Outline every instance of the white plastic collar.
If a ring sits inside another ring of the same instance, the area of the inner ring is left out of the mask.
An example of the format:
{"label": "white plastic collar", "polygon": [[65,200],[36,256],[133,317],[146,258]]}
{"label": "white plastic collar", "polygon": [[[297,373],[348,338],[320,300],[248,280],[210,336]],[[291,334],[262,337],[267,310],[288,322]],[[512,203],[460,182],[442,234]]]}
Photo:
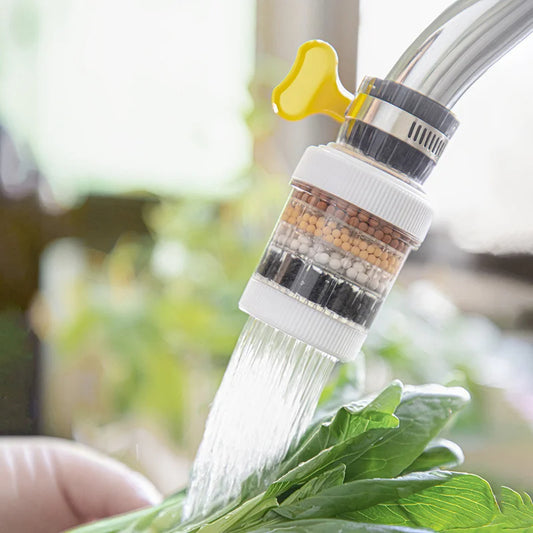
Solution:
{"label": "white plastic collar", "polygon": [[293,178],[323,190],[363,209],[395,226],[409,234],[421,243],[427,234],[432,218],[432,209],[424,194],[386,172],[375,167],[370,164],[331,146],[309,146],[294,171]]}
{"label": "white plastic collar", "polygon": [[351,325],[331,316],[325,312],[314,308],[277,288],[252,276],[245,289],[239,303],[239,308],[243,311],[257,319],[262,321],[338,359],[343,362],[353,360],[359,352],[366,337],[367,333],[364,328],[355,324]]}

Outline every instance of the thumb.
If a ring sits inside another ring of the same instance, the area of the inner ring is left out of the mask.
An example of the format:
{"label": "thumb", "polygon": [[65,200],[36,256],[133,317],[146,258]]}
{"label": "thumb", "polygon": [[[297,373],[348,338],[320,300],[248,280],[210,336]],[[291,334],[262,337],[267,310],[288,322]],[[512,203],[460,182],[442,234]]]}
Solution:
{"label": "thumb", "polygon": [[0,529],[0,533],[19,533],[31,531],[35,533],[54,533],[84,522],[121,513],[159,502],[160,497],[153,485],[140,475],[118,462],[95,452],[81,445],[56,439],[42,438],[6,438],[0,440]]}

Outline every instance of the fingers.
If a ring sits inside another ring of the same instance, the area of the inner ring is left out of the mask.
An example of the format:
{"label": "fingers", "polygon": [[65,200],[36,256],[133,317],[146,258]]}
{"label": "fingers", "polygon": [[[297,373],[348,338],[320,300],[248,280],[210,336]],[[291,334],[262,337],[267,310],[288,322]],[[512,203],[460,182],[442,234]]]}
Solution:
{"label": "fingers", "polygon": [[150,482],[140,475],[118,462],[95,452],[81,445],[56,439],[40,438],[6,438],[0,440],[0,533],[54,533],[84,522],[125,512],[160,502],[160,496]]}
{"label": "fingers", "polygon": [[117,461],[97,453],[85,447],[72,443],[61,442],[60,446],[54,446],[51,451],[56,468],[56,474],[58,485],[72,509],[83,521],[117,514],[141,507],[158,503],[161,497],[151,483],[138,473],[133,471]]}

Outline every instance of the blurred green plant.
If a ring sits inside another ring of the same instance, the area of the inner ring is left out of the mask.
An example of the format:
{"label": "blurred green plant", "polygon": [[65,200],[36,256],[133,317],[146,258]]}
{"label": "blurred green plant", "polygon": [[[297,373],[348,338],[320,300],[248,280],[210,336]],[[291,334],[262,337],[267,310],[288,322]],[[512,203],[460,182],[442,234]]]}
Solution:
{"label": "blurred green plant", "polygon": [[396,287],[378,316],[365,345],[368,363],[376,365],[376,361],[384,364],[385,375],[380,378],[374,373],[369,382],[386,381],[393,375],[410,383],[422,383],[433,380],[445,385],[460,385],[468,388],[473,398],[470,409],[463,413],[456,427],[472,433],[484,432],[490,426],[493,413],[489,412],[485,401],[486,389],[493,388],[511,392],[528,390],[533,374],[533,348],[531,344],[505,334],[485,316],[463,313],[430,283],[421,280],[406,288]]}
{"label": "blurred green plant", "polygon": [[5,309],[0,312],[0,382],[1,386],[0,403],[0,435],[21,434],[33,433],[36,429],[35,424],[35,405],[30,404],[33,399],[31,395],[35,394],[35,384],[32,379],[34,364],[33,354],[27,325],[24,314],[20,310],[12,309]]}
{"label": "blurred green plant", "polygon": [[[55,365],[57,381],[78,383],[63,395],[55,389],[56,398],[50,404],[47,431],[69,436],[78,420],[90,420],[94,426],[125,419],[155,423],[181,447],[193,454],[200,438],[208,408],[246,317],[238,308],[238,301],[246,283],[254,269],[288,192],[287,176],[270,173],[257,162],[232,180],[226,190],[206,190],[203,195],[161,199],[160,204],[145,211],[145,220],[150,232],[149,238],[125,234],[108,255],[86,249],[86,271],[79,276],[68,300],[65,320],[49,321],[45,304],[35,320],[53,359],[62,359]],[[261,143],[268,143],[274,124],[269,98],[263,97],[287,69],[287,65],[272,58],[261,58],[249,87],[254,104],[244,118],[256,148],[261,150]],[[82,396],[79,389],[91,389],[76,402],[67,394]],[[61,409],[69,411],[60,422]]]}
{"label": "blurred green plant", "polygon": [[70,318],[53,333],[54,351],[71,361],[97,355],[103,367],[100,377],[100,394],[109,401],[102,417],[111,419],[128,414],[158,420],[179,443],[186,430],[187,392],[197,386],[194,368],[211,386],[210,393],[219,379],[246,318],[237,305],[245,284],[254,268],[286,194],[286,186],[278,178],[261,175],[251,171],[239,194],[229,198],[167,200],[147,212],[146,217],[153,238],[142,239],[124,236],[108,256],[93,254],[89,277],[78,281],[73,308],[69,310]]}

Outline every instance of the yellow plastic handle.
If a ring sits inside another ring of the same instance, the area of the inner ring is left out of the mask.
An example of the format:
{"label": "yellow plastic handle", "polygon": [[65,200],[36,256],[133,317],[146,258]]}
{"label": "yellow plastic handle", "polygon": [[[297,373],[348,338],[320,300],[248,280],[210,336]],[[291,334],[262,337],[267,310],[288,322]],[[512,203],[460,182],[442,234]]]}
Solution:
{"label": "yellow plastic handle", "polygon": [[338,58],[335,50],[328,42],[313,40],[300,45],[294,64],[285,79],[272,92],[272,104],[275,112],[283,118],[290,120],[300,120],[312,114],[320,113],[328,115],[339,122],[343,122],[346,109],[350,104],[354,96],[341,85],[338,75]]}

